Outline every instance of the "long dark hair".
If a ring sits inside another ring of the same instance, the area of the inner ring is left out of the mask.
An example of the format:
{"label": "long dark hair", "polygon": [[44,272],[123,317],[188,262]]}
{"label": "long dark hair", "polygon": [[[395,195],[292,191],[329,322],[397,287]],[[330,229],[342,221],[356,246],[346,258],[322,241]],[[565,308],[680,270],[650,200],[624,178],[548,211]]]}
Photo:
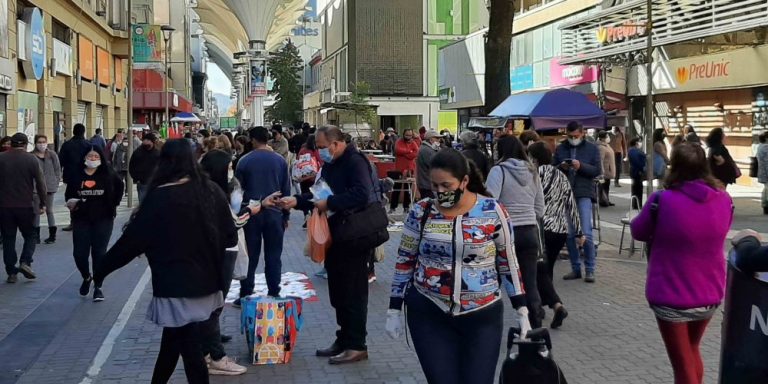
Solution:
{"label": "long dark hair", "polygon": [[316,139],[314,134],[312,134],[308,136],[306,143],[306,149],[312,151],[313,151],[317,150]]}
{"label": "long dark hair", "polygon": [[714,147],[718,147],[723,145],[725,135],[722,128],[713,128],[710,132],[706,139],[707,146],[711,148]]}
{"label": "long dark hair", "polygon": [[703,148],[699,145],[692,143],[685,142],[678,145],[673,148],[670,161],[670,169],[664,182],[665,189],[673,189],[678,188],[687,182],[701,180],[713,188],[722,190],[725,188],[721,182],[713,176]]}
{"label": "long dark hair", "polygon": [[517,137],[509,135],[511,136],[505,136],[498,140],[497,147],[499,154],[499,164],[511,158],[528,162],[529,160],[522,142]]}
{"label": "long dark hair", "polygon": [[450,148],[446,148],[440,150],[433,158],[430,164],[430,169],[440,169],[448,172],[460,181],[467,175],[469,180],[466,189],[471,192],[487,196],[490,196],[485,187],[482,176],[474,162],[470,161],[455,149]]}

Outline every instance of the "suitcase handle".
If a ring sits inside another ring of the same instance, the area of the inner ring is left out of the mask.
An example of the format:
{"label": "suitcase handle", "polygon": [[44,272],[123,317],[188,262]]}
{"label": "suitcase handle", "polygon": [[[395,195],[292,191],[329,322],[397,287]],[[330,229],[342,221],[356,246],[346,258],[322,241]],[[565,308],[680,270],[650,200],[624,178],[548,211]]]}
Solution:
{"label": "suitcase handle", "polygon": [[529,331],[527,335],[529,340],[524,340],[520,339],[520,335],[521,331],[520,328],[514,327],[510,327],[508,331],[507,346],[507,350],[511,349],[514,344],[536,344],[545,345],[549,351],[552,349],[551,336],[550,338],[549,330],[545,328],[539,328]]}

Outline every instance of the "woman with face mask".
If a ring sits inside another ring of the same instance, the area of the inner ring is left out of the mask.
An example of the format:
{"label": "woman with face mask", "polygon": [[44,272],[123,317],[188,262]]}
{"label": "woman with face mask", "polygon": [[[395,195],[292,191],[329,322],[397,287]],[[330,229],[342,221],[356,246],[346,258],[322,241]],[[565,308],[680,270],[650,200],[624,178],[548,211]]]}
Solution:
{"label": "woman with face mask", "polygon": [[403,332],[401,311],[403,303],[407,306],[408,316],[407,320],[416,352],[428,383],[451,384],[467,383],[490,384],[494,382],[503,329],[503,309],[501,290],[503,285],[518,315],[523,336],[530,330],[525,296],[513,245],[512,225],[505,208],[487,193],[475,165],[454,149],[443,149],[435,155],[431,163],[430,177],[435,198],[421,200],[409,212],[401,239],[392,287],[386,330],[391,337],[398,338]]}
{"label": "woman with face mask", "polygon": [[[94,271],[105,254],[112,232],[116,209],[122,198],[124,185],[122,181],[107,163],[102,150],[97,146],[92,146],[84,157],[81,170],[78,174],[77,182],[68,184],[65,194],[66,204],[71,212],[73,231],[73,254],[76,265],[83,279],[79,292],[81,296],[87,296],[90,291],[92,279],[91,269],[89,265],[90,256]],[[95,285],[93,291],[93,302],[99,302],[104,300],[104,296],[99,285]]]}
{"label": "woman with face mask", "polygon": [[[61,168],[57,154],[52,150],[48,149],[47,137],[43,135],[37,135],[34,137],[35,147],[32,152],[40,162],[41,170],[42,168],[47,192],[44,203],[46,207],[53,207],[53,199],[58,187],[62,174]],[[53,208],[46,209],[49,236],[45,241],[46,244],[50,244],[55,243],[56,239],[57,230]],[[34,225],[38,245],[40,242],[40,215],[36,215]],[[39,199],[36,193],[33,198]],[[35,206],[40,205],[36,203]]]}
{"label": "woman with face mask", "polygon": [[[125,184],[129,169],[128,160],[129,141],[127,137],[124,137],[121,142],[116,145],[114,150],[112,154],[112,165],[114,170],[123,182]],[[127,195],[127,184],[126,186],[125,192]]]}

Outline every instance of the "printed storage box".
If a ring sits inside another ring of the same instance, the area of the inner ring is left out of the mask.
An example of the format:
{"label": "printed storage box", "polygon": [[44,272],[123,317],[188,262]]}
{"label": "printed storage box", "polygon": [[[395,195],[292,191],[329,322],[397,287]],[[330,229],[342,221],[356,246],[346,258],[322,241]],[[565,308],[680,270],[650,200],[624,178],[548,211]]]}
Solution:
{"label": "printed storage box", "polygon": [[297,337],[303,321],[301,314],[302,304],[302,299],[295,297],[276,298],[274,297],[250,296],[242,299],[241,333],[245,333],[249,351],[252,356],[252,365],[282,364],[290,362],[291,356],[296,344]]}

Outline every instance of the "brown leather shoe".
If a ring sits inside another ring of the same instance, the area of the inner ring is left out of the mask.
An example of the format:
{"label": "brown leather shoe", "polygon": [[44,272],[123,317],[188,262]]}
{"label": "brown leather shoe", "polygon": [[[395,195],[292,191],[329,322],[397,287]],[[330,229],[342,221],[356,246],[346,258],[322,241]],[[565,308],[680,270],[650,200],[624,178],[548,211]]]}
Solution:
{"label": "brown leather shoe", "polygon": [[356,362],[368,359],[368,351],[345,350],[343,352],[335,356],[329,358],[329,364],[336,365]]}
{"label": "brown leather shoe", "polygon": [[325,349],[320,349],[316,350],[316,356],[321,357],[332,357],[340,354],[340,353],[344,352],[344,349],[335,342],[331,345],[331,346]]}

